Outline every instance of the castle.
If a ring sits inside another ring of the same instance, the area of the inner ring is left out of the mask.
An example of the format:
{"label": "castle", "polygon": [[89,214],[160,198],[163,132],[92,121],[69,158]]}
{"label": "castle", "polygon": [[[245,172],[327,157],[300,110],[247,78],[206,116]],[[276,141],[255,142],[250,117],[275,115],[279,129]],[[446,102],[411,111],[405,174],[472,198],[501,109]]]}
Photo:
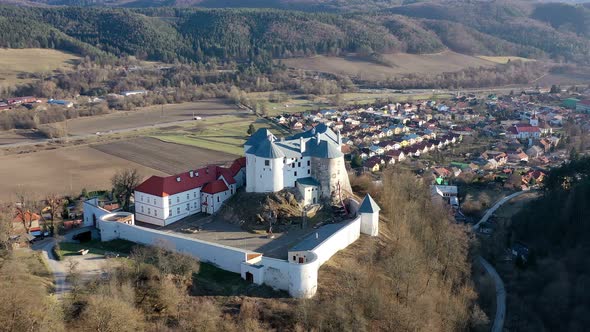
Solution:
{"label": "castle", "polygon": [[335,133],[323,123],[310,130],[284,139],[277,139],[268,129],[260,129],[244,144],[244,150],[246,157],[246,191],[259,193],[280,191],[285,188],[298,188],[304,198],[305,205],[319,203],[320,200],[338,202],[351,193],[350,185],[341,148],[342,143],[340,133]]}

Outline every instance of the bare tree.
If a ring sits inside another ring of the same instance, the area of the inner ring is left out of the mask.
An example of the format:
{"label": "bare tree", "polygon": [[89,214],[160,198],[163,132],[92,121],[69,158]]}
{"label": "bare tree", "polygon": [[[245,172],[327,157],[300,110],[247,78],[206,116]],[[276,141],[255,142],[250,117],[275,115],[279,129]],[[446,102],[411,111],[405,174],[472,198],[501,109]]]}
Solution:
{"label": "bare tree", "polygon": [[55,230],[55,223],[60,216],[64,203],[64,199],[58,195],[53,193],[46,196],[45,201],[46,204],[49,209],[50,217],[51,220],[49,230],[53,234]]}
{"label": "bare tree", "polygon": [[111,178],[113,189],[113,194],[122,205],[123,211],[129,211],[130,204],[130,200],[134,193],[134,189],[140,184],[140,180],[141,178],[137,169],[126,169],[118,172]]}

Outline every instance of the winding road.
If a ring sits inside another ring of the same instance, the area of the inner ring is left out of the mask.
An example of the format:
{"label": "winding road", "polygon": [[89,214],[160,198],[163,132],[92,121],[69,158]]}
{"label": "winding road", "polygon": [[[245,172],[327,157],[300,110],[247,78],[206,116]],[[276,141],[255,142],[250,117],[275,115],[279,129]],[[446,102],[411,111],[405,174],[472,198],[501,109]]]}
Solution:
{"label": "winding road", "polygon": [[[504,284],[501,278],[493,266],[487,261],[479,255],[478,260],[482,265],[486,271],[494,281],[496,296],[496,313],[491,330],[493,332],[499,332],[503,331],[504,322],[506,313],[506,293]],[[530,191],[520,191],[507,196],[498,201],[495,205],[488,209],[480,221],[473,226],[473,230],[477,231],[482,223],[486,222],[495,211],[504,204],[512,199]]]}
{"label": "winding road", "polygon": [[50,269],[54,276],[55,282],[55,294],[59,300],[65,294],[71,289],[67,281],[67,274],[62,263],[57,260],[53,252],[53,248],[56,243],[56,238],[48,238],[35,244],[33,247],[34,250],[40,250]]}

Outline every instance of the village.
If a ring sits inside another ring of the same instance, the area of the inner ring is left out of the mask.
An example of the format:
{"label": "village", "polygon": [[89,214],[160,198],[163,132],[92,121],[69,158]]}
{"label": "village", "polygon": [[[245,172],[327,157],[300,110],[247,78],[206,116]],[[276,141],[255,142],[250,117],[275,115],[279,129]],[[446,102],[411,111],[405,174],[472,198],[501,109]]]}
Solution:
{"label": "village", "polygon": [[[361,235],[378,236],[379,207],[370,195],[358,197],[353,179],[365,177],[378,187],[383,172],[395,167],[408,170],[431,187],[432,200],[442,202],[459,223],[475,223],[491,202],[474,207],[473,197],[479,192],[496,192],[503,197],[515,192],[532,190],[542,184],[547,170],[588,149],[582,134],[590,129],[590,111],[587,96],[563,97],[555,93],[528,92],[519,94],[478,96],[474,94],[458,95],[448,100],[426,100],[344,107],[299,113],[286,113],[266,119],[290,132],[292,136],[279,136],[265,128],[252,133],[243,145],[243,156],[223,165],[211,165],[168,176],[150,176],[133,188],[129,209],[124,212],[124,202],[106,191],[59,199],[58,205],[42,204],[34,211],[25,208],[24,201],[19,203],[14,223],[21,233],[12,236],[15,246],[25,246],[58,232],[66,235],[74,229],[97,229],[101,241],[122,240],[151,245],[166,241],[168,248],[186,253],[225,270],[239,274],[248,282],[288,291],[293,297],[311,297],[316,293],[318,268],[337,252],[357,240]],[[278,192],[286,193],[302,216],[263,215],[258,222],[264,231],[262,235],[244,227],[242,220],[235,225],[221,217],[239,201],[253,195],[268,195]],[[480,236],[489,236],[495,227],[489,223],[475,229]],[[307,223],[322,206],[330,217]],[[280,218],[297,220],[280,226]],[[31,98],[19,100],[22,104],[33,102]]]}

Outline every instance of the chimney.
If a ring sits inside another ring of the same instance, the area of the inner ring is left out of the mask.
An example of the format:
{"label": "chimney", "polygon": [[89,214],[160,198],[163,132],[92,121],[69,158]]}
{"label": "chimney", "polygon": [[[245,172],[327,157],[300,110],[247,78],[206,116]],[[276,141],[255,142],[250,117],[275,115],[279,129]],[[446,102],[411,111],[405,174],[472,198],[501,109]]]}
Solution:
{"label": "chimney", "polygon": [[300,153],[304,153],[305,151],[305,143],[303,139],[303,137],[300,137],[299,141],[300,147]]}
{"label": "chimney", "polygon": [[189,173],[190,178],[193,178],[194,174],[195,173],[191,170]]}

